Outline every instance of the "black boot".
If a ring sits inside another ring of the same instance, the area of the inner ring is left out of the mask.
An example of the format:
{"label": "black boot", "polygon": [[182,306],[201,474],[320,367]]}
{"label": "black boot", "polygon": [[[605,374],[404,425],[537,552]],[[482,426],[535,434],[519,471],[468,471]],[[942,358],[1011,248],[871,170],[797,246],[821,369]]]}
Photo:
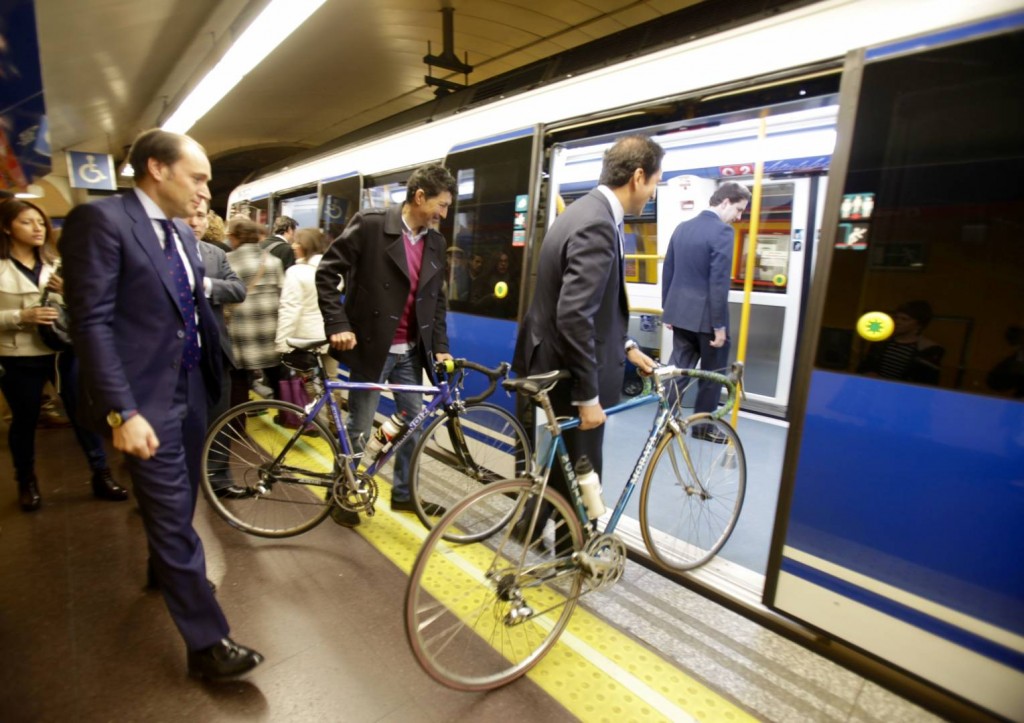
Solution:
{"label": "black boot", "polygon": [[99,499],[114,501],[123,501],[127,499],[129,495],[128,491],[117,484],[108,468],[104,468],[94,472],[92,476],[92,487],[94,496]]}
{"label": "black boot", "polygon": [[32,475],[18,481],[19,487],[19,502],[20,506],[23,511],[36,511],[41,505],[41,498],[38,487],[37,479],[33,473]]}

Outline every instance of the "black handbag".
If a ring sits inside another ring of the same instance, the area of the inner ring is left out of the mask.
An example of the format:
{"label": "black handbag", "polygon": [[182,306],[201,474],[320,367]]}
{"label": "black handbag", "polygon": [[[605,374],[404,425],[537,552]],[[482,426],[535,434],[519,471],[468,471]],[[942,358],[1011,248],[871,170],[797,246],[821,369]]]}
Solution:
{"label": "black handbag", "polygon": [[[72,348],[69,326],[69,317],[66,307],[62,304],[50,298],[50,291],[47,287],[41,295],[40,306],[48,306],[57,310],[57,317],[51,325],[39,324],[37,328],[43,343],[48,347],[57,352],[67,351]],[[59,260],[53,273],[58,274],[60,268]]]}

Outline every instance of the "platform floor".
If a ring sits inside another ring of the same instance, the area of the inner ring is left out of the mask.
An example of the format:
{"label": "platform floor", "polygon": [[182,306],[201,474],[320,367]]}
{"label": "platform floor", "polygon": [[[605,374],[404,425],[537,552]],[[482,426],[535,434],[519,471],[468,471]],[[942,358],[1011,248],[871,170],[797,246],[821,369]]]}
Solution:
{"label": "platform floor", "polygon": [[[0,446],[0,610],[0,648],[6,660],[0,672],[0,720],[5,721],[515,721],[930,721],[936,718],[870,682],[641,567],[630,565],[623,581],[612,590],[588,597],[559,646],[525,679],[490,693],[458,693],[433,682],[419,667],[407,645],[401,619],[406,570],[421,534],[414,516],[390,513],[385,502],[374,519],[353,532],[328,522],[300,537],[278,541],[253,538],[226,526],[201,499],[195,520],[207,550],[208,569],[237,640],[265,653],[267,660],[246,681],[217,685],[196,683],[186,676],[184,648],[159,594],[143,591],[146,546],[134,502],[104,503],[92,499],[84,462],[69,430],[40,430],[38,438],[43,509],[30,515],[19,511],[5,440]],[[127,474],[115,463],[115,476],[128,485]]]}

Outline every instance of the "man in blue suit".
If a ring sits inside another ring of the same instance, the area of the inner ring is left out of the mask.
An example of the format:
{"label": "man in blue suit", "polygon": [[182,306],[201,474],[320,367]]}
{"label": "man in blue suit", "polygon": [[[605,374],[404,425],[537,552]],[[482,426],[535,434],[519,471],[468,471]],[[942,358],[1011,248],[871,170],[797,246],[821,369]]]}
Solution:
{"label": "man in blue suit", "polygon": [[250,670],[262,661],[261,655],[233,642],[224,616],[207,579],[203,546],[192,525],[205,431],[208,397],[215,402],[220,388],[221,348],[213,313],[203,290],[204,271],[190,228],[181,220],[194,214],[202,201],[209,199],[210,164],[201,146],[188,137],[153,129],[138,136],[128,157],[135,171],[135,190],[75,208],[66,219],[61,245],[65,271],[65,292],[72,320],[72,335],[81,366],[82,416],[94,429],[111,428],[114,447],[125,453],[147,536],[152,571],[174,621],[186,643],[189,674],[212,680],[234,678]]}
{"label": "man in blue suit", "polygon": [[[533,374],[562,369],[569,370],[573,378],[559,383],[549,394],[556,414],[580,416],[580,428],[565,432],[565,442],[573,459],[588,455],[598,475],[602,472],[604,408],[619,402],[627,357],[643,374],[652,371],[655,363],[627,335],[629,310],[624,277],[623,216],[638,215],[657,191],[664,149],[646,136],[628,136],[619,140],[605,152],[599,186],[567,207],[546,233],[541,249],[534,295],[517,337],[512,367],[520,374]],[[570,500],[567,486],[559,464],[552,469],[551,484]]]}
{"label": "man in blue suit", "polygon": [[[662,283],[663,322],[673,330],[673,349],[669,364],[682,368],[694,369],[699,361],[703,370],[723,369],[728,363],[728,293],[730,288],[734,242],[734,232],[730,225],[740,219],[748,204],[751,194],[745,186],[734,182],[725,182],[710,197],[709,208],[690,220],[680,224],[673,233],[663,266]],[[694,412],[712,412],[717,408],[722,385],[700,380]],[[717,439],[708,425],[694,427],[694,436],[723,443],[727,438]]]}

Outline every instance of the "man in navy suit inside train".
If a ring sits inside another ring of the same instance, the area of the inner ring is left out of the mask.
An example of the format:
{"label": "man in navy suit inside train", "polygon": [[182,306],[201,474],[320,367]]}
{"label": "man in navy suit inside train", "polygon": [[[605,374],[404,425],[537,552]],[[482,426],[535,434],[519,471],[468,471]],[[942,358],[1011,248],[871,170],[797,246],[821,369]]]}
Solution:
{"label": "man in navy suit inside train", "polygon": [[[680,224],[673,232],[664,262],[662,278],[663,322],[673,330],[673,349],[669,364],[682,368],[694,369],[699,361],[704,370],[719,370],[728,365],[728,296],[731,280],[735,230],[729,225],[738,221],[747,207],[751,194],[745,186],[735,182],[725,182],[711,195],[708,208],[693,218]],[[718,407],[721,391],[721,384],[700,380],[694,413],[711,413]],[[693,432],[694,437],[724,444],[727,438],[714,432],[708,425],[697,425]]]}
{"label": "man in navy suit inside train", "polygon": [[[602,470],[604,408],[620,401],[626,357],[644,374],[652,372],[655,363],[627,335],[629,313],[624,274],[624,215],[638,215],[656,192],[664,150],[650,138],[638,135],[621,138],[605,152],[598,187],[569,205],[546,232],[540,252],[535,293],[520,329],[512,363],[518,374],[535,374],[564,368],[573,376],[557,385],[549,395],[556,414],[580,416],[580,428],[565,432],[565,441],[573,460],[587,454],[599,476]],[[559,465],[552,467],[551,483],[569,500],[568,488]]]}
{"label": "man in navy suit inside train", "polygon": [[193,215],[204,200],[209,201],[210,164],[201,145],[186,136],[153,129],[138,136],[128,157],[135,171],[135,189],[75,208],[66,219],[61,246],[64,261],[66,298],[72,320],[72,338],[81,363],[84,420],[97,429],[105,424],[112,430],[114,446],[125,454],[148,541],[151,573],[186,644],[189,674],[211,680],[229,679],[246,673],[261,662],[263,656],[230,640],[228,625],[206,574],[204,548],[192,524],[205,433],[208,396],[214,403],[219,393],[222,355],[216,323],[204,290],[204,271],[191,230],[182,219]]}

